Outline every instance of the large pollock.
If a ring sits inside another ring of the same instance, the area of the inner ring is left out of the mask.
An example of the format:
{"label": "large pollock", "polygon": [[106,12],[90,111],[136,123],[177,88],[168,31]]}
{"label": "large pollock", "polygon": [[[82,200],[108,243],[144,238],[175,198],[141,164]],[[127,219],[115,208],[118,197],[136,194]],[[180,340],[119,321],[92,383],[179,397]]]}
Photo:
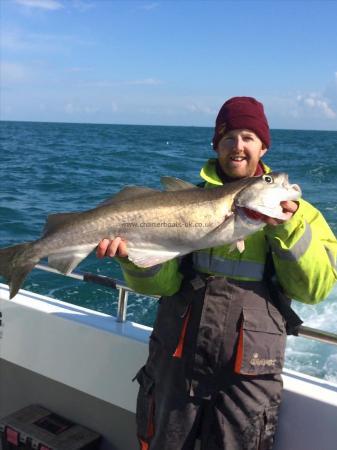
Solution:
{"label": "large pollock", "polygon": [[0,273],[6,280],[10,287],[10,299],[16,295],[27,275],[42,258],[48,257],[48,265],[65,274],[69,273],[90,253],[94,250],[100,240],[106,237],[112,239],[119,236],[127,242],[128,258],[138,266],[147,268],[200,249],[229,244],[244,252],[244,238],[266,226],[262,216],[287,219],[279,202],[289,200],[298,200],[302,194],[299,186],[289,184],[287,175],[283,173],[271,173],[262,176],[244,179],[209,189],[203,189],[174,178],[163,177],[162,182],[167,190],[163,191],[140,187],[126,187],[113,197],[95,208],[88,211],[56,214],[48,216],[42,237],[34,241],[0,249]]}

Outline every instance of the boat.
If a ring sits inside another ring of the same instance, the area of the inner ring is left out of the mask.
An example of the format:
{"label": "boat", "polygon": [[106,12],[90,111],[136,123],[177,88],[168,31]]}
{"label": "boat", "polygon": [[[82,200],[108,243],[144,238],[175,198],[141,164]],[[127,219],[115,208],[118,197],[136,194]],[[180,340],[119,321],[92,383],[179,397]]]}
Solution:
{"label": "boat", "polygon": [[[139,446],[136,437],[135,412],[138,384],[132,380],[139,369],[146,361],[151,327],[126,320],[127,295],[130,290],[124,283],[100,276],[76,272],[71,274],[72,278],[108,285],[119,290],[118,312],[116,317],[22,289],[12,300],[8,300],[9,292],[7,284],[0,284],[0,424],[1,419],[29,405],[40,405],[61,416],[101,434],[100,450],[137,450]],[[337,450],[337,384],[284,368],[283,374],[284,389],[278,428],[275,440],[274,450]],[[302,326],[299,335],[337,345],[337,336]],[[53,271],[55,270],[39,265],[39,269]]]}

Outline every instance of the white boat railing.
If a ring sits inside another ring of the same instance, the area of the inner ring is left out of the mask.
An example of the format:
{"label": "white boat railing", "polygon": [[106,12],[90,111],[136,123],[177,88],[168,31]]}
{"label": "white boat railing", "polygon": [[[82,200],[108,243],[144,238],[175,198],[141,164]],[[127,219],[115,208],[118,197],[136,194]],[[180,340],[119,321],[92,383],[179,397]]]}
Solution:
{"label": "white boat railing", "polygon": [[[119,291],[118,300],[117,313],[116,320],[119,322],[126,322],[126,316],[129,292],[136,292],[130,288],[122,281],[113,279],[109,277],[86,272],[73,272],[67,275],[64,275],[54,269],[42,264],[37,264],[35,268],[45,271],[87,282],[99,284]],[[329,344],[337,345],[337,334],[301,325],[298,331],[298,336]],[[146,297],[159,299],[159,296],[152,295]]]}

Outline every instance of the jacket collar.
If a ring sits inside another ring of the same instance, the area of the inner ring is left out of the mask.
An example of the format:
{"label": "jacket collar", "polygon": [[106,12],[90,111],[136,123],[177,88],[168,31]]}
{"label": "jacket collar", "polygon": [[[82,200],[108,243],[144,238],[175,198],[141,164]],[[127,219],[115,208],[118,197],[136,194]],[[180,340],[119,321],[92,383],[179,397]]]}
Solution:
{"label": "jacket collar", "polygon": [[[203,167],[200,172],[200,176],[208,183],[215,185],[223,185],[222,181],[217,173],[216,167],[216,163],[217,159],[213,158],[210,158]],[[270,173],[271,169],[265,164],[260,159],[260,163],[265,174],[266,173]]]}

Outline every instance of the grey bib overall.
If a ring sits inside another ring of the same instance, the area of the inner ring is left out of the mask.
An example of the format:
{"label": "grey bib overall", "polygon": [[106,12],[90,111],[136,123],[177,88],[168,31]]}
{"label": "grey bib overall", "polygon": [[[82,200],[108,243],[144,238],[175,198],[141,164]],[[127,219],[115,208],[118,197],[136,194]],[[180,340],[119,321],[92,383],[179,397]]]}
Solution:
{"label": "grey bib overall", "polygon": [[268,450],[272,448],[282,387],[281,373],[283,365],[286,336],[284,319],[272,302],[265,281],[255,282],[230,280],[223,277],[197,275],[193,280],[184,282],[178,294],[161,299],[149,346],[149,356],[146,364],[138,373],[136,377],[140,385],[137,403],[137,417],[138,435],[142,450],[192,450],[198,437],[201,441],[201,450]]}

